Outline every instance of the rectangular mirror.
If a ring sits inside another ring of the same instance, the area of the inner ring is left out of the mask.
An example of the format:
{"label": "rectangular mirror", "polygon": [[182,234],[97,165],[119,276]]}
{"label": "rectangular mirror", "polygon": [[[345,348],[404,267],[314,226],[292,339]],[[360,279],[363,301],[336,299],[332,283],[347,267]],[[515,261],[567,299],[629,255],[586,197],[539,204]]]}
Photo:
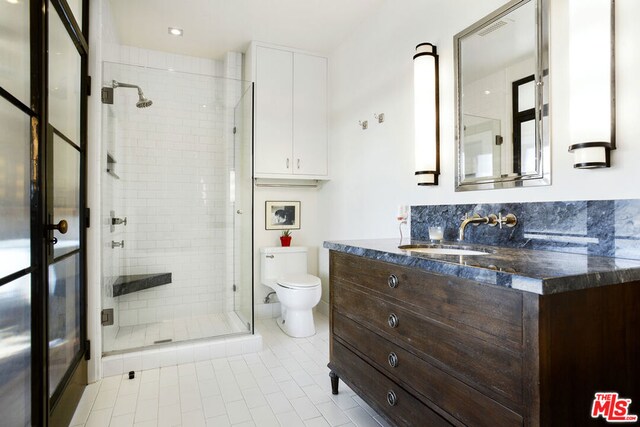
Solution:
{"label": "rectangular mirror", "polygon": [[548,0],[514,0],[454,36],[456,95],[456,124],[457,160],[456,191],[461,191],[545,185],[550,185],[548,31]]}

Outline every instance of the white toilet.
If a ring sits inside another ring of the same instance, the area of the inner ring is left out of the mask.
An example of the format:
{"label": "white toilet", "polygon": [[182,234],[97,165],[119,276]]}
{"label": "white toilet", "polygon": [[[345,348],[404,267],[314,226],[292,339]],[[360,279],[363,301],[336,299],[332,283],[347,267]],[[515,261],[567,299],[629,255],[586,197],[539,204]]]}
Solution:
{"label": "white toilet", "polygon": [[315,328],[312,311],[321,299],[321,282],[319,278],[307,273],[307,247],[266,247],[260,249],[261,257],[261,283],[269,287],[275,291],[281,304],[281,316],[276,320],[279,327],[289,336],[299,338],[315,335]]}

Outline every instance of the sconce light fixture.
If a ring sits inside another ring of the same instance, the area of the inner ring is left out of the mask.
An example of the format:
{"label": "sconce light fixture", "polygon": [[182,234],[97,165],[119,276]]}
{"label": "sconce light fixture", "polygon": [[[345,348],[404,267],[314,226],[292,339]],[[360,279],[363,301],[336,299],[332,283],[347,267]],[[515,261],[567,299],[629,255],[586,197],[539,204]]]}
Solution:
{"label": "sconce light fixture", "polygon": [[615,88],[615,0],[570,0],[569,10],[570,14],[570,69],[571,73],[570,92],[570,119],[571,127],[569,152],[574,154],[574,168],[590,169],[610,167],[610,151],[616,149]]}
{"label": "sconce light fixture", "polygon": [[437,52],[437,47],[430,43],[421,43],[416,46],[416,52],[413,57],[414,63],[414,95],[415,159],[417,184],[421,186],[438,185],[438,177],[440,172],[439,165],[439,63]]}

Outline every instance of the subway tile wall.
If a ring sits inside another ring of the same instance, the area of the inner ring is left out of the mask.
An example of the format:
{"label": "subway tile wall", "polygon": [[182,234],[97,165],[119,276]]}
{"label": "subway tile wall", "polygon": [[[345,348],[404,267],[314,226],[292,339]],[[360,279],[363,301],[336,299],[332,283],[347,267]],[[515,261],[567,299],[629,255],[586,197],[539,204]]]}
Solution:
{"label": "subway tile wall", "polygon": [[[103,308],[114,308],[116,313],[115,326],[104,328],[104,350],[109,352],[109,343],[119,327],[143,324],[233,310],[233,211],[229,174],[233,167],[233,108],[245,86],[238,80],[241,76],[242,54],[229,52],[222,62],[175,55],[124,46],[108,45],[103,70],[104,85],[108,86],[112,80],[139,85],[154,105],[140,110],[135,105],[138,97],[135,89],[116,88],[114,105],[103,105],[103,151],[105,170],[103,178]],[[118,275],[157,273],[172,272],[174,283],[114,298],[110,287]],[[112,232],[109,215],[112,209],[119,218],[127,217],[127,225],[116,225]],[[106,173],[107,150],[116,161],[113,171],[120,179]],[[124,248],[111,249],[111,241],[124,241]]]}

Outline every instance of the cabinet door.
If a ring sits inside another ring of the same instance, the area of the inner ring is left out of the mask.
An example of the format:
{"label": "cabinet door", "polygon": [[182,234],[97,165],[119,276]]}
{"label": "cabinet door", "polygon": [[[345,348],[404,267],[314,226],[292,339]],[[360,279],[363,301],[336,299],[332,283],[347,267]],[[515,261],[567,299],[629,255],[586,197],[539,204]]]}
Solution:
{"label": "cabinet door", "polygon": [[256,111],[255,174],[291,174],[293,165],[292,152],[293,133],[292,128],[293,106],[293,53],[281,50],[262,47],[257,47],[256,70]]}
{"label": "cabinet door", "polygon": [[293,104],[294,108],[293,119],[293,156],[294,160],[293,173],[303,175],[328,175],[327,126],[327,58],[295,53],[294,57],[293,76]]}

